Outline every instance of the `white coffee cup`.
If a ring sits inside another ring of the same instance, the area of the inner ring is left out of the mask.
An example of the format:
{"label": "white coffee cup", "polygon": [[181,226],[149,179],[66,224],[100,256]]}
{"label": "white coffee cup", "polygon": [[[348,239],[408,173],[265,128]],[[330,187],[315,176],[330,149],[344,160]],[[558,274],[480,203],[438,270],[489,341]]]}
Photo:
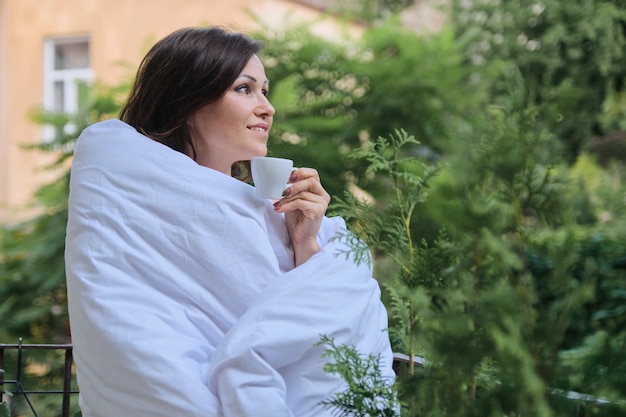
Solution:
{"label": "white coffee cup", "polygon": [[251,161],[251,170],[253,179],[257,194],[261,198],[276,199],[280,199],[284,190],[286,189],[289,178],[293,169],[293,161],[288,159],[272,157],[254,157]]}

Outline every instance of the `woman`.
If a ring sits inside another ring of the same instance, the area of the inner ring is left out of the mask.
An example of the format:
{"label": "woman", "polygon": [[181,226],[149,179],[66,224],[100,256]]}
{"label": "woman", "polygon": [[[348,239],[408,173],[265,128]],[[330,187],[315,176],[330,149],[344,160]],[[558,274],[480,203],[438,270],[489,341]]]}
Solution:
{"label": "woman", "polygon": [[157,43],[144,58],[127,102],[118,119],[102,122],[85,129],[78,141],[72,168],[66,250],[66,262],[70,318],[83,416],[315,416],[332,415],[319,404],[347,387],[339,377],[324,372],[323,346],[317,344],[322,334],[333,338],[337,344],[355,345],[365,354],[382,354],[383,366],[392,384],[391,353],[386,333],[387,319],[377,284],[366,265],[356,265],[340,253],[347,251],[340,238],[348,233],[342,219],[324,217],[329,198],[315,169],[301,168],[293,173],[286,196],[273,203],[257,198],[246,180],[250,158],[266,155],[268,137],[275,111],[267,98],[269,83],[258,54],[261,45],[244,35],[214,27],[180,29]]}

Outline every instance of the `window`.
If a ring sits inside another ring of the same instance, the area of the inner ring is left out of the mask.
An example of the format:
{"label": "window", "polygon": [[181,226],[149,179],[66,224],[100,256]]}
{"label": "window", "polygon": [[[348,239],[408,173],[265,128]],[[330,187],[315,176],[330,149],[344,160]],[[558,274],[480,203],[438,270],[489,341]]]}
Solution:
{"label": "window", "polygon": [[[93,79],[93,73],[90,62],[90,46],[88,37],[74,37],[70,38],[61,38],[47,39],[44,44],[44,108],[49,111],[70,114],[76,113],[80,108],[85,95],[85,88]],[[51,140],[55,134],[53,128],[49,127],[44,132],[44,140]],[[75,126],[66,126],[65,130],[69,133]]]}

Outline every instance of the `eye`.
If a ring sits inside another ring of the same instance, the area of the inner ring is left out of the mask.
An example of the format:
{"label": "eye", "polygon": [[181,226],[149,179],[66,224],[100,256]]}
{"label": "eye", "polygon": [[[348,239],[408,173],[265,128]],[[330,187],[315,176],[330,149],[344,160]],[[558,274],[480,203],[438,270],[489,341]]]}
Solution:
{"label": "eye", "polygon": [[262,92],[262,93],[266,98],[268,95],[269,91],[267,89],[263,89]]}
{"label": "eye", "polygon": [[250,87],[246,84],[239,86],[235,88],[236,93],[237,92],[241,92],[247,94],[251,93],[250,92]]}

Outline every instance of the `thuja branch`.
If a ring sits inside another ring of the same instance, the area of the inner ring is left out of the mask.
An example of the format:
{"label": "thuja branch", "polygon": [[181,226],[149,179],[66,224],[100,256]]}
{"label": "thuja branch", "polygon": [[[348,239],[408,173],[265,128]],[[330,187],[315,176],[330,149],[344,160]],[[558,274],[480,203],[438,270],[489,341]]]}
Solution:
{"label": "thuja branch", "polygon": [[[425,166],[415,155],[415,148],[421,144],[413,137],[402,130],[397,130],[386,138],[381,137],[353,153],[352,158],[366,160],[368,164],[365,173],[374,177],[381,183],[390,184],[390,193],[386,199],[381,198],[378,205],[371,201],[359,200],[353,195],[346,193],[343,199],[335,199],[331,209],[335,214],[345,218],[351,231],[367,245],[356,245],[344,236],[340,237],[351,247],[351,254],[357,261],[363,259],[364,247],[377,252],[396,264],[399,269],[394,285],[401,290],[392,310],[396,310],[394,316],[403,318],[396,324],[403,341],[401,347],[410,358],[414,358],[414,334],[419,320],[416,315],[419,309],[410,295],[419,281],[420,250],[415,244],[416,240],[412,233],[412,223],[417,204],[426,200],[426,188],[429,182],[440,170],[441,166]],[[410,373],[414,372],[414,363],[409,363]]]}
{"label": "thuja branch", "polygon": [[[415,204],[411,205],[407,213],[406,214],[402,206],[402,194],[399,185],[397,176],[394,176],[393,179],[396,202],[398,206],[407,241],[408,259],[408,264],[412,266],[413,260],[413,248],[411,231],[410,227],[411,221],[411,217]],[[410,272],[410,268],[403,268],[406,272]]]}

